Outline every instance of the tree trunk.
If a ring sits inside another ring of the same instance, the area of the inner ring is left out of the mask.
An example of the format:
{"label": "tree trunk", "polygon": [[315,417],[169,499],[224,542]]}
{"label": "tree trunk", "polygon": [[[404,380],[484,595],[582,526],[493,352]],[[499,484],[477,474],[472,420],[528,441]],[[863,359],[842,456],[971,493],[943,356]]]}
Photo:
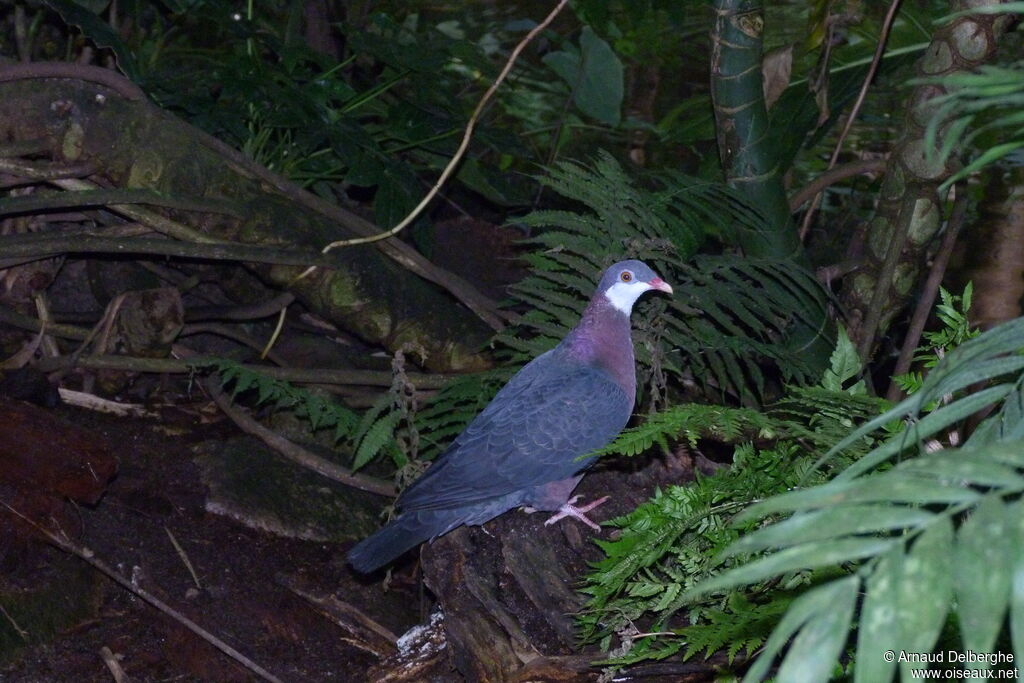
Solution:
{"label": "tree trunk", "polygon": [[1008,170],[996,165],[989,173],[990,182],[985,183],[985,196],[979,208],[979,218],[972,231],[971,247],[966,256],[965,279],[973,283],[973,301],[970,316],[973,323],[985,329],[1020,316],[1022,312],[1021,305],[1024,298],[1024,196],[1024,173],[1019,167]]}
{"label": "tree trunk", "polygon": [[[937,83],[917,85],[911,92],[902,134],[890,155],[876,212],[868,227],[865,265],[845,280],[841,301],[848,316],[849,333],[863,358],[867,358],[875,339],[885,332],[891,322],[909,301],[925,261],[927,250],[940,225],[945,195],[939,196],[939,186],[956,171],[955,157],[944,164],[938,161],[938,151],[944,145],[947,128],[941,126],[930,149],[924,134],[934,111],[932,100],[946,93],[946,89]],[[960,16],[935,32],[928,48],[917,64],[917,76],[923,78],[938,78],[972,70],[991,59],[995,53],[998,41],[1012,21],[1007,15],[974,15]],[[974,7],[999,5],[1001,0],[951,0],[950,12],[959,12]]]}

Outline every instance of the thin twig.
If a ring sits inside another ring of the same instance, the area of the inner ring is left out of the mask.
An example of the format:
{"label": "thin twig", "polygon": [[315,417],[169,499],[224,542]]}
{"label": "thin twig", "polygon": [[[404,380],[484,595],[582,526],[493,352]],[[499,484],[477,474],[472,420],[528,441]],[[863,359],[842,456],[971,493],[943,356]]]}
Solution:
{"label": "thin twig", "polygon": [[122,587],[176,621],[264,680],[276,683],[283,683],[280,679],[223,641],[159,599],[151,593],[140,587],[98,558],[93,551],[86,547],[78,545],[66,537],[62,538],[21,513],[5,501],[0,500],[1,505],[41,533],[54,545],[64,551],[79,557]]}
{"label": "thin twig", "polygon": [[234,306],[210,306],[188,309],[185,315],[186,321],[195,322],[209,320],[232,320],[243,321],[260,319],[275,315],[295,301],[295,296],[289,292],[285,292],[261,302]]}
{"label": "thin twig", "polygon": [[370,476],[359,474],[316,455],[263,426],[240,410],[236,409],[229,398],[219,387],[216,379],[210,378],[204,384],[219,408],[243,431],[257,437],[274,450],[293,462],[332,480],[350,487],[388,497],[397,496],[394,486],[390,483]]}
{"label": "thin twig", "polygon": [[[549,25],[569,1],[560,0],[547,17],[533,28],[513,50],[498,76],[481,98],[468,121],[460,144],[433,187],[407,216],[392,228],[374,235],[332,242],[323,248],[324,253],[337,248],[369,243],[393,237],[415,220],[432,200],[451,176],[467,150],[477,122],[488,102],[508,75],[523,49],[542,31]],[[311,267],[295,278],[296,282],[307,275],[316,268]]]}
{"label": "thin twig", "polygon": [[49,334],[48,330],[52,321],[52,317],[49,311],[49,307],[45,291],[42,291],[35,294],[32,298],[36,308],[37,314],[41,323],[40,332],[42,336],[40,344],[44,354],[50,357],[59,357],[60,351],[54,338]]}
{"label": "thin twig", "polygon": [[95,350],[95,355],[100,355],[105,351],[109,342],[109,337],[114,321],[119,310],[122,305],[127,293],[121,293],[111,300],[100,319],[91,329],[85,340],[70,354],[69,358],[72,365],[82,356],[85,350],[102,330],[102,338]]}
{"label": "thin twig", "polygon": [[266,359],[272,351],[273,347],[278,339],[280,334],[283,329],[287,313],[287,307],[282,307],[279,313],[277,322],[271,336],[262,350],[260,354],[260,359]]}
{"label": "thin twig", "polygon": [[[172,237],[189,242],[202,243],[224,243],[224,241],[210,236],[200,231],[176,221],[167,218],[153,211],[141,208],[137,205],[123,204],[111,204],[107,208],[151,227],[155,230]],[[83,191],[101,189],[98,185],[82,179],[56,179],[48,182],[62,189],[78,192]]]}
{"label": "thin twig", "polygon": [[[892,373],[893,377],[905,374],[909,371],[916,350],[933,306],[959,233],[963,225],[969,203],[968,195],[963,184],[956,186],[956,196],[943,240],[936,255],[913,314],[896,363]],[[889,386],[886,398],[894,402],[898,400],[902,392],[896,382],[892,381]]]}
{"label": "thin twig", "polygon": [[177,552],[180,558],[190,574],[196,586],[200,590],[202,590],[202,586],[195,570],[187,554],[183,548],[179,543],[169,528],[170,527],[165,526],[165,530],[173,546]]}
{"label": "thin twig", "polygon": [[370,617],[353,605],[338,598],[333,594],[310,590],[303,587],[292,577],[278,576],[277,581],[311,605],[321,614],[341,628],[351,634],[351,638],[343,639],[359,648],[369,652],[382,659],[396,652],[398,637],[389,629]]}
{"label": "thin twig", "polygon": [[[265,342],[256,339],[243,331],[243,326],[231,326],[226,324],[207,322],[209,323],[198,323],[185,325],[178,334],[178,339],[199,334],[211,334],[230,339],[250,348],[257,352],[262,352],[266,346]],[[287,367],[289,364],[285,358],[275,351],[271,350],[264,358],[281,367]]]}
{"label": "thin twig", "polygon": [[49,140],[45,138],[35,138],[37,139],[18,140],[2,143],[0,143],[0,158],[41,155],[51,151],[51,145]]}
{"label": "thin twig", "polygon": [[789,202],[790,211],[795,211],[806,202],[812,199],[827,187],[853,176],[877,173],[885,170],[887,163],[886,159],[868,159],[853,162],[833,168],[821,174],[793,195]]}
{"label": "thin twig", "polygon": [[[833,169],[841,152],[843,145],[864,102],[868,91],[880,64],[898,8],[901,0],[891,0],[882,27],[877,46],[868,70],[857,97],[835,146],[828,165],[826,171]],[[820,193],[814,195],[812,203],[804,217],[800,230],[800,240],[805,238],[820,201]]]}
{"label": "thin twig", "polygon": [[114,679],[115,683],[129,683],[130,680],[124,671],[116,655],[106,645],[100,649],[99,653],[104,662]]}
{"label": "thin twig", "polygon": [[28,364],[35,355],[40,346],[45,335],[48,321],[41,321],[41,327],[33,339],[22,346],[23,347],[9,357],[0,361],[0,370],[12,370],[22,368]]}
{"label": "thin twig", "polygon": [[87,177],[96,173],[98,169],[95,165],[89,162],[74,164],[70,164],[58,162],[31,162],[20,159],[0,158],[0,172],[32,180],[45,180]]}
{"label": "thin twig", "polygon": [[20,313],[0,305],[0,323],[11,325],[20,329],[36,332],[40,332],[45,324],[47,334],[66,339],[85,340],[89,334],[89,330],[71,325],[48,322],[45,323],[37,318]]}
{"label": "thin twig", "polygon": [[28,641],[30,634],[25,630],[21,628],[18,624],[2,605],[0,603],[0,613],[4,616],[14,629],[15,631],[23,640]]}
{"label": "thin twig", "polygon": [[89,393],[60,388],[58,392],[64,404],[98,412],[108,413],[124,417],[138,417],[142,418],[153,417],[159,417],[158,413],[148,410],[140,404],[123,403],[101,398]]}
{"label": "thin twig", "polygon": [[[241,208],[234,202],[206,197],[187,197],[164,195],[152,190],[135,188],[121,189],[100,188],[78,177],[52,173],[49,179],[53,184],[64,183],[84,183],[87,189],[73,190],[52,194],[37,193],[0,200],[0,215],[47,211],[66,208],[119,206],[124,205],[145,205],[169,208],[185,211],[221,214],[242,218]],[[4,167],[12,162],[8,159],[0,159],[0,171],[8,170]],[[41,169],[38,174],[44,174]]]}

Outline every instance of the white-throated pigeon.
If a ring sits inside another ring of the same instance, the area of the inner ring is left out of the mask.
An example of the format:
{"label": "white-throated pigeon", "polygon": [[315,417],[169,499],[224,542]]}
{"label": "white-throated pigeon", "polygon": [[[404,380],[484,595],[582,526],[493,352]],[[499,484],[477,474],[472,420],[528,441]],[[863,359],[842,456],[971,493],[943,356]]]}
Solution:
{"label": "white-throated pigeon", "polygon": [[584,514],[605,499],[578,509],[569,496],[593,460],[577,458],[608,444],[625,427],[633,409],[636,386],[630,315],[635,300],[650,289],[671,293],[673,289],[640,260],[626,260],[607,268],[580,321],[555,348],[537,357],[518,372],[418,480],[408,487],[396,501],[401,513],[386,526],[354,547],[347,556],[351,565],[364,574],[382,566],[423,541],[436,538],[462,525],[480,525],[511,509],[523,506],[557,513],[548,523],[566,516],[575,517],[598,529]]}

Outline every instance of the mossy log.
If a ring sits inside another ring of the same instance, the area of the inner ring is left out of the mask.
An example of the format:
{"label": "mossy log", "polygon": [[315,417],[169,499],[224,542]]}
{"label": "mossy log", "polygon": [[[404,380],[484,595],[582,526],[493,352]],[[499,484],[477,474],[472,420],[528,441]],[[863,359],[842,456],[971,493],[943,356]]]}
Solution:
{"label": "mossy log", "polygon": [[[198,237],[257,245],[319,249],[331,242],[356,236],[355,232],[311,207],[319,200],[300,203],[267,182],[266,175],[252,173],[205,134],[140,98],[82,78],[0,78],[0,144],[13,149],[30,140],[48,149],[51,161],[95,169],[90,179],[116,189],[149,189],[174,200],[170,206],[153,207],[151,211],[193,229]],[[365,245],[335,250],[331,255],[333,268],[320,268],[302,280],[292,283],[304,267],[251,263],[245,264],[271,287],[287,288],[315,312],[366,341],[394,351],[411,342],[425,350],[424,366],[436,371],[478,370],[490,363],[478,350],[491,332],[487,325],[449,294],[383,255],[376,245]]]}

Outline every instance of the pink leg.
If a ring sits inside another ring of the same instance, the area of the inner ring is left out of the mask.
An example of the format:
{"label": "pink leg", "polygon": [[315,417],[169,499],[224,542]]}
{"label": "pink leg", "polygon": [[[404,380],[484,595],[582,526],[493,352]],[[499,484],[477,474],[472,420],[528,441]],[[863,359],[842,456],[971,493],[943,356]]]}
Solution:
{"label": "pink leg", "polygon": [[590,511],[608,500],[611,496],[605,496],[585,506],[579,507],[575,507],[575,503],[581,496],[577,495],[568,500],[560,509],[557,513],[545,521],[545,525],[550,525],[566,517],[571,517],[579,520],[586,524],[595,530],[600,531],[601,527],[586,516],[585,513]]}

